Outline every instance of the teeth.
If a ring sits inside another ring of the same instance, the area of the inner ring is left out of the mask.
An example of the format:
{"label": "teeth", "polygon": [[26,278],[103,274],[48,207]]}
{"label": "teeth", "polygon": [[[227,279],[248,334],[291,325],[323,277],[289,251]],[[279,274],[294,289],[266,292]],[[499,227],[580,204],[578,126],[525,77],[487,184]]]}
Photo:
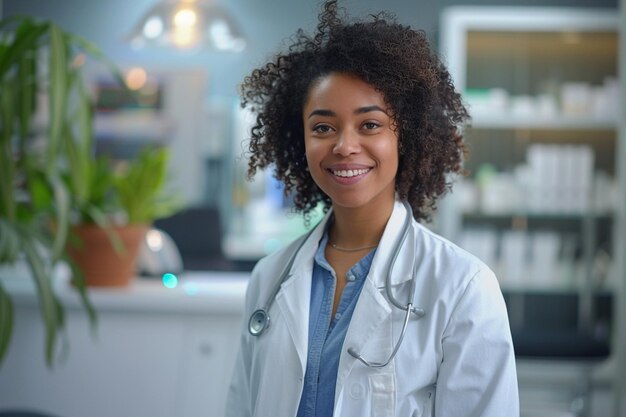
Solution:
{"label": "teeth", "polygon": [[370,170],[368,169],[358,169],[354,170],[332,170],[332,173],[337,176],[341,177],[345,177],[347,178],[356,176],[361,175],[366,173]]}

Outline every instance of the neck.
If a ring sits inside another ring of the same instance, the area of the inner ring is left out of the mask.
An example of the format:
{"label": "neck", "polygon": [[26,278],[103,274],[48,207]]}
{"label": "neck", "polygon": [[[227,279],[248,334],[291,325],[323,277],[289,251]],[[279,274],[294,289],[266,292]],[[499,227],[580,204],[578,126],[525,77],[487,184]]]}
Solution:
{"label": "neck", "polygon": [[333,208],[334,221],[330,229],[330,241],[340,247],[345,248],[357,248],[377,245],[382,236],[388,220],[393,210],[394,203],[392,199],[389,204],[378,204],[376,207],[360,208],[355,209],[335,206]]}

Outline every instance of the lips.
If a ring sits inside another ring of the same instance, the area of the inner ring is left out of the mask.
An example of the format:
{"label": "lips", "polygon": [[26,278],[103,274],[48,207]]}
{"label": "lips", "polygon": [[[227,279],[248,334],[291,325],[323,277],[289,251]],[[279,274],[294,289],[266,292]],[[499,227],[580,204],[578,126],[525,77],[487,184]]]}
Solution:
{"label": "lips", "polygon": [[351,165],[344,164],[339,165],[335,165],[327,168],[326,170],[330,173],[333,180],[338,183],[342,185],[350,185],[355,183],[359,181],[363,178],[373,169],[372,167],[360,164],[349,164]]}

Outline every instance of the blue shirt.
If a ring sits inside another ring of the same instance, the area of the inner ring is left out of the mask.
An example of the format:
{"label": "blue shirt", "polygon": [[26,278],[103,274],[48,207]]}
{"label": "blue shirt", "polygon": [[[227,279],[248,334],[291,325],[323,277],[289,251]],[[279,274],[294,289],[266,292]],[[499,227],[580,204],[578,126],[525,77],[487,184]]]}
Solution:
{"label": "blue shirt", "polygon": [[343,290],[335,316],[331,318],[336,284],[335,273],[325,257],[325,248],[328,241],[328,235],[324,234],[314,258],[311,291],[308,348],[308,355],[303,390],[298,410],[297,417],[327,417],[333,414],[335,390],[340,355],[349,324],[364,282],[368,273],[375,253],[375,249],[371,251],[348,271],[346,284]]}

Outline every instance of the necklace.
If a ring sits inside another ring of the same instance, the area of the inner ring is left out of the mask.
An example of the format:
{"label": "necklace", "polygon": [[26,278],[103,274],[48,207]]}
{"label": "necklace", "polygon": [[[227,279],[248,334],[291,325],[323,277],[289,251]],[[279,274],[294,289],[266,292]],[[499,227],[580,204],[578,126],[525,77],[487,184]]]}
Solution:
{"label": "necklace", "polygon": [[339,251],[346,252],[356,252],[368,249],[372,249],[377,247],[379,245],[374,245],[361,247],[355,248],[344,248],[336,245],[335,243],[329,242],[332,248]]}

